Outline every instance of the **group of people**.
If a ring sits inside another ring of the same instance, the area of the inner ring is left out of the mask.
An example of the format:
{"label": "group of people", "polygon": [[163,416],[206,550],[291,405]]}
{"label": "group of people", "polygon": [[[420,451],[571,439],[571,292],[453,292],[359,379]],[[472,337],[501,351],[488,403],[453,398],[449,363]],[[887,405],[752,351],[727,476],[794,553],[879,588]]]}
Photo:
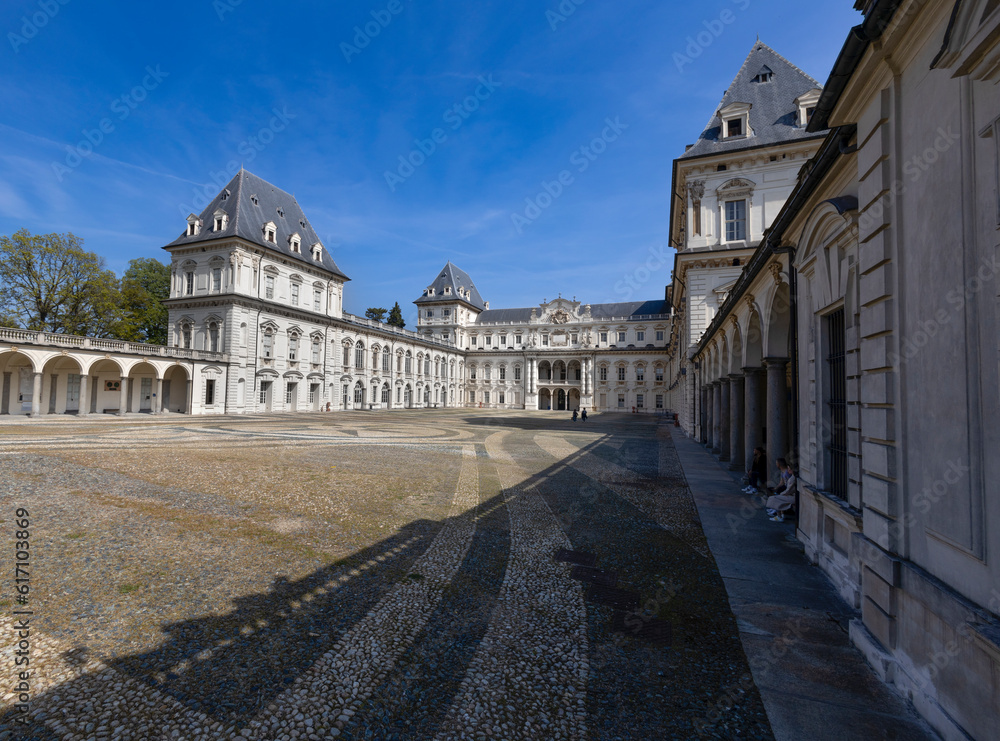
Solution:
{"label": "group of people", "polygon": [[[584,407],[579,415],[583,422],[587,422],[587,411]],[[573,421],[576,422],[578,418],[578,412],[574,408],[572,418]]]}
{"label": "group of people", "polygon": [[780,457],[775,460],[779,473],[779,481],[776,487],[766,486],[767,470],[767,458],[763,447],[755,447],[750,466],[747,472],[749,483],[743,490],[747,495],[758,494],[763,484],[769,494],[765,506],[767,515],[771,521],[782,522],[795,505],[797,490],[797,479],[784,457]]}

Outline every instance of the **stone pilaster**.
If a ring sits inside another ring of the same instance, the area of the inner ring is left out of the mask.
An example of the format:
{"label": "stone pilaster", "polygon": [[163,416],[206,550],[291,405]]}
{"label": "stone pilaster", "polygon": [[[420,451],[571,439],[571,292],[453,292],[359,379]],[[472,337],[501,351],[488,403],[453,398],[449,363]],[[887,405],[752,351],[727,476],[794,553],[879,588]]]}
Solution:
{"label": "stone pilaster", "polygon": [[730,433],[730,470],[744,470],[745,457],[744,444],[744,416],[745,412],[744,389],[744,378],[742,374],[731,374],[730,379],[730,421],[729,425]]}

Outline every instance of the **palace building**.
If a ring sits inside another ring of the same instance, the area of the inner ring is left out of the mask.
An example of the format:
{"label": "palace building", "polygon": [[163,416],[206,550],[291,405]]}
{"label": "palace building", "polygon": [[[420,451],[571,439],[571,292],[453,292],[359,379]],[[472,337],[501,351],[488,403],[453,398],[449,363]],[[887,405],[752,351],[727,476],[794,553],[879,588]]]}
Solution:
{"label": "palace building", "polygon": [[561,298],[530,309],[490,309],[467,274],[449,263],[416,301],[420,317],[414,332],[344,312],[343,295],[347,278],[324,245],[293,196],[242,169],[200,214],[189,214],[183,234],[164,247],[172,260],[167,347],[0,328],[1,413],[34,415],[148,412],[220,414],[454,407],[560,410],[590,408],[652,412],[665,410],[665,349],[670,333],[670,315],[664,300],[590,305]]}

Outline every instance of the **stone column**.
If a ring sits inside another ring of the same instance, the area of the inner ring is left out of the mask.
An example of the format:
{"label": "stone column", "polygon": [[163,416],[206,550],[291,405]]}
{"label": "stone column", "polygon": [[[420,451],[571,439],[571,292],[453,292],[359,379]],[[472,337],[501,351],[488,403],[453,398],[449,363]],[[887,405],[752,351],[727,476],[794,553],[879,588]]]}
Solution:
{"label": "stone column", "polygon": [[84,416],[89,414],[90,403],[89,382],[89,376],[85,374],[81,373],[80,378],[80,398],[78,412],[78,416]]}
{"label": "stone column", "polygon": [[[152,408],[153,414],[158,414],[163,412],[163,378],[156,378],[156,401]],[[244,400],[244,404],[246,407],[246,403]]]}
{"label": "stone column", "polygon": [[119,405],[118,416],[124,416],[126,412],[128,401],[128,379],[124,377],[120,378],[119,391]]}
{"label": "stone column", "polygon": [[721,445],[722,427],[722,397],[721,382],[717,380],[713,382],[713,405],[712,409],[713,415],[712,438],[712,453],[717,455],[722,453]]}
{"label": "stone column", "polygon": [[707,446],[709,450],[714,449],[715,443],[715,405],[717,386],[713,381],[707,384],[708,391],[706,411],[707,409]]}
{"label": "stone column", "polygon": [[744,437],[746,467],[749,468],[755,447],[765,447],[765,442],[762,435],[763,423],[764,369],[760,367],[744,367],[745,388],[744,392],[745,402]]}
{"label": "stone column", "polygon": [[711,446],[712,412],[712,388],[710,383],[706,383],[703,388],[703,394],[704,400],[702,417],[703,423],[702,441],[710,450]]}
{"label": "stone column", "polygon": [[744,440],[744,415],[745,411],[744,392],[744,378],[742,374],[730,374],[730,469],[737,471],[745,470],[744,465],[745,461]]}
{"label": "stone column", "polygon": [[719,421],[720,437],[718,446],[721,452],[720,461],[726,461],[730,460],[730,381],[728,377],[723,377],[720,382],[721,394],[720,414]]}
{"label": "stone column", "polygon": [[[186,383],[187,392],[186,409],[187,414],[192,414],[193,410],[193,380],[190,376]],[[272,394],[274,392],[272,386]],[[192,372],[193,374],[193,367]]]}
{"label": "stone column", "polygon": [[788,450],[787,419],[787,397],[786,374],[787,358],[766,358],[767,392],[767,449],[769,460],[769,476],[776,481],[778,472],[774,460],[779,457],[786,457]]}
{"label": "stone column", "polygon": [[42,414],[42,407],[41,400],[43,375],[40,371],[33,374],[33,388],[31,406],[31,416],[36,417]]}

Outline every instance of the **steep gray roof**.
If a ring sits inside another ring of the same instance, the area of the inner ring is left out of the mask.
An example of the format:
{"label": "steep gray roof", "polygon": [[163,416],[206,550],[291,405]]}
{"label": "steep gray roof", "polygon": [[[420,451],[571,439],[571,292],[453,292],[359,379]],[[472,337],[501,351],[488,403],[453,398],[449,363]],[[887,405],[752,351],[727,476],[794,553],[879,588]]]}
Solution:
{"label": "steep gray roof", "polygon": [[[434,296],[429,296],[426,291],[421,297],[414,301],[415,304],[423,304],[460,301],[480,310],[485,309],[485,302],[468,274],[449,261],[429,287],[434,287]],[[458,289],[463,288],[469,291],[469,298],[463,298]],[[451,295],[445,294],[445,287],[451,287]]]}
{"label": "steep gray roof", "polygon": [[[697,142],[678,158],[680,160],[802,139],[816,138],[826,133],[811,133],[797,126],[797,109],[794,100],[812,89],[822,88],[818,82],[762,42],[757,41],[731,84],[725,93],[716,110]],[[747,103],[751,105],[749,121],[753,136],[730,140],[722,140],[720,109],[734,103]],[[757,82],[753,79],[763,72],[772,72],[770,82]]]}
{"label": "steep gray roof", "polygon": [[[663,300],[595,304],[591,304],[591,317],[596,320],[618,317],[638,318],[644,316],[668,313],[668,303]],[[482,312],[477,318],[476,324],[499,323],[528,323],[531,316],[532,308],[514,308],[489,310]]]}
{"label": "steep gray roof", "polygon": [[[202,222],[200,233],[189,237],[186,232],[172,242],[167,247],[191,244],[229,237],[238,237],[296,261],[311,265],[319,265],[326,270],[348,280],[336,264],[329,250],[324,247],[319,264],[312,259],[311,246],[321,241],[294,197],[242,168],[199,215]],[[213,231],[215,212],[221,209],[228,215],[227,228],[220,232]],[[272,221],[276,226],[276,245],[264,240],[263,225]],[[301,254],[292,252],[288,238],[297,233],[301,240]]]}

